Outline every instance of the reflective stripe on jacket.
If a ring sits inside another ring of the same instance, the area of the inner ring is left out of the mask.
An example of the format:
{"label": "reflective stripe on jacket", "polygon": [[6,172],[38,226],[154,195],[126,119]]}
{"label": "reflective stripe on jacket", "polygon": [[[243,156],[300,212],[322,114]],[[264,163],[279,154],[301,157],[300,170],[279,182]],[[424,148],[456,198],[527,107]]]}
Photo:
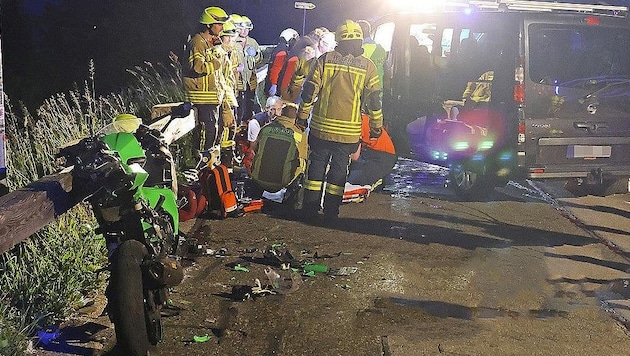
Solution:
{"label": "reflective stripe on jacket", "polygon": [[238,65],[239,65],[237,52],[239,50],[234,47],[228,50],[224,48],[227,54],[225,58],[224,65],[225,91],[225,101],[232,107],[238,107],[237,95],[237,91],[241,91],[244,89],[242,87],[238,87],[240,80],[240,74],[237,69]]}
{"label": "reflective stripe on jacket", "polygon": [[189,61],[190,65],[183,78],[184,92],[185,101],[201,104],[218,104],[222,103],[225,92],[225,81],[222,69],[226,54],[220,45],[214,45],[205,40],[198,32],[191,40],[190,47]]}
{"label": "reflective stripe on jacket", "polygon": [[[379,93],[381,88],[376,67],[372,61],[363,56],[341,55],[338,51],[333,51],[320,56],[305,81],[302,96],[303,101],[300,106],[299,118],[306,118],[312,108],[312,115],[310,125],[310,134],[319,139],[343,143],[357,143],[361,135],[361,109],[364,104],[362,100],[372,97],[373,93]],[[383,117],[380,107],[376,110],[367,110],[370,117],[370,127],[381,128]],[[312,90],[306,90],[307,86]]]}

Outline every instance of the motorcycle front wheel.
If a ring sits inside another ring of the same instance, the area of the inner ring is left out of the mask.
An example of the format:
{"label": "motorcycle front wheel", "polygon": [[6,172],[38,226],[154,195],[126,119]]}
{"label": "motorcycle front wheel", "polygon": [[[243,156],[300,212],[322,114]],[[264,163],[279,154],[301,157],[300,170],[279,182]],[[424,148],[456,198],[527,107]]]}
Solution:
{"label": "motorcycle front wheel", "polygon": [[113,259],[108,298],[109,302],[108,311],[113,321],[117,340],[117,346],[125,355],[136,356],[146,356],[151,343],[147,330],[146,320],[147,320],[144,298],[143,275],[141,267],[143,261],[148,254],[146,247],[138,241],[130,240],[121,243],[116,252]]}

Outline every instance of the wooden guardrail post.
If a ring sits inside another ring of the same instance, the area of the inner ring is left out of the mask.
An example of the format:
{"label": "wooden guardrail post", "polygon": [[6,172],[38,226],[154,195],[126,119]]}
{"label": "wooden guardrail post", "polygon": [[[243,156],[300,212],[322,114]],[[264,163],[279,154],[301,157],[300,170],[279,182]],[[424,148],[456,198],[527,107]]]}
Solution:
{"label": "wooden guardrail post", "polygon": [[72,191],[72,173],[59,173],[46,176],[24,187],[0,197],[0,253],[7,251],[18,243],[24,240],[80,202],[84,197],[77,197]]}

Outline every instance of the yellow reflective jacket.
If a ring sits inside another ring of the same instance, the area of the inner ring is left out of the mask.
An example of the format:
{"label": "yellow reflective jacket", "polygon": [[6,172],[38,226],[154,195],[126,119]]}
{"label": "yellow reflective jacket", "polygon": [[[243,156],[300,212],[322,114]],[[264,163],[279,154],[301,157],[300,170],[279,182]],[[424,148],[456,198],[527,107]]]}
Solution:
{"label": "yellow reflective jacket", "polygon": [[[361,111],[365,104],[361,101],[376,97],[380,101],[378,94],[381,88],[376,66],[372,61],[363,56],[343,55],[335,50],[319,57],[305,81],[299,112],[299,118],[307,118],[312,109],[312,115],[310,123],[310,134],[319,139],[343,143],[357,143],[361,135]],[[366,107],[367,112],[370,117],[370,128],[382,128],[383,117],[379,101],[376,110],[374,104]],[[308,92],[307,87],[315,89],[312,93]]]}
{"label": "yellow reflective jacket", "polygon": [[312,58],[308,60],[303,59],[305,58],[300,58],[296,68],[294,72],[290,81],[287,94],[282,97],[282,99],[295,103],[299,102],[298,98],[301,92],[303,83],[306,77],[309,73],[311,68],[316,62],[317,58]]}
{"label": "yellow reflective jacket", "polygon": [[224,66],[226,53],[220,46],[207,41],[198,33],[192,38],[190,43],[189,66],[185,71],[183,76],[184,96],[186,101],[198,104],[221,104],[224,98],[225,92]]}
{"label": "yellow reflective jacket", "polygon": [[494,71],[490,70],[485,72],[479,77],[477,81],[472,82],[468,82],[466,87],[462,95],[462,99],[469,99],[475,102],[490,102],[491,96],[492,82],[494,78]]}
{"label": "yellow reflective jacket", "polygon": [[[257,86],[256,69],[261,64],[263,59],[259,44],[256,40],[248,36],[244,38],[239,36],[236,40],[236,45],[239,49],[238,54],[240,63],[243,63],[243,69],[240,78],[239,90],[243,90],[247,89],[251,90],[255,90]],[[255,51],[255,55],[251,55],[246,52],[251,46],[252,52]]]}
{"label": "yellow reflective jacket", "polygon": [[224,100],[232,107],[238,107],[237,92],[243,90],[243,88],[239,86],[240,78],[240,74],[238,71],[238,67],[239,63],[237,46],[227,47],[223,44],[223,49],[227,52],[224,61],[224,70],[223,74],[225,81],[225,96]]}

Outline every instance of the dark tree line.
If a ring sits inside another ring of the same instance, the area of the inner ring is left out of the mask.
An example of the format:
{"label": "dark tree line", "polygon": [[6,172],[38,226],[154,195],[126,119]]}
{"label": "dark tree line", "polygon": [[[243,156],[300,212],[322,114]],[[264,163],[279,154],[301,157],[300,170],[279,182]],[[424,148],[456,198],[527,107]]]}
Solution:
{"label": "dark tree line", "polygon": [[61,0],[48,4],[41,14],[30,14],[25,11],[21,0],[2,0],[0,10],[2,33],[2,44],[4,87],[9,99],[23,101],[29,109],[36,107],[46,98],[58,92],[66,92],[76,84],[80,86],[89,77],[88,68],[91,58],[95,64],[95,82],[97,93],[103,94],[115,91],[132,78],[125,70],[146,62],[169,64],[169,51],[179,52],[195,23],[191,23],[198,15],[189,15],[189,11],[197,13],[196,7],[184,8],[185,1],[161,0]]}

